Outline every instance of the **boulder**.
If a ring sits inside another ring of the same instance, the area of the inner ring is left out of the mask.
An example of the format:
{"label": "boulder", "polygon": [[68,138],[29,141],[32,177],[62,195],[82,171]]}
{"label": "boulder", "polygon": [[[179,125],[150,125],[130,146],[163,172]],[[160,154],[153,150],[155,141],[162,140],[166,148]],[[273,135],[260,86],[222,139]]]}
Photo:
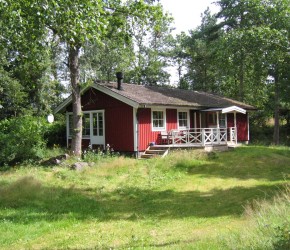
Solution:
{"label": "boulder", "polygon": [[74,163],[71,167],[71,169],[79,171],[81,171],[85,168],[90,166],[89,165],[87,162],[78,162]]}

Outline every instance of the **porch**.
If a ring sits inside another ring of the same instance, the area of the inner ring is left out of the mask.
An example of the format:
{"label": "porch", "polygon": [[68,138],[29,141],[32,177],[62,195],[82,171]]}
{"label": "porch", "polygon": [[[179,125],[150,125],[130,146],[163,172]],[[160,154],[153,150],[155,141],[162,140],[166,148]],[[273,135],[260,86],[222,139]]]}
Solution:
{"label": "porch", "polygon": [[237,131],[236,127],[229,127],[227,128],[193,128],[182,130],[173,130],[160,132],[160,138],[158,146],[175,147],[181,148],[184,147],[199,147],[214,146],[218,146],[237,145]]}

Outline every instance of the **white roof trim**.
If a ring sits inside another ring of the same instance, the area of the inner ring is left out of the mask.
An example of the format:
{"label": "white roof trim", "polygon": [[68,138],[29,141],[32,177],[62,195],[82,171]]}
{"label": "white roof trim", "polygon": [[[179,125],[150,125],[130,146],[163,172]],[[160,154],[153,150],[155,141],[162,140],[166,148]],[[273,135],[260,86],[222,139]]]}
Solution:
{"label": "white roof trim", "polygon": [[[91,87],[96,89],[110,96],[135,108],[138,108],[139,106],[140,105],[136,102],[111,90],[110,89],[105,87],[98,84],[94,84],[92,85],[87,87],[82,90],[81,93],[82,94]],[[63,109],[67,106],[72,102],[72,96],[69,96],[66,100],[59,105],[54,111],[54,113],[57,113]]]}
{"label": "white roof trim", "polygon": [[57,113],[67,106],[72,102],[72,96],[69,96],[66,100],[61,103],[54,111],[55,115]]}
{"label": "white roof trim", "polygon": [[246,114],[246,110],[242,108],[235,106],[229,106],[231,107],[223,108],[211,108],[203,110],[202,111],[206,112],[221,111],[223,112],[221,113],[235,113],[233,112],[239,113]]}
{"label": "white roof trim", "polygon": [[127,104],[132,107],[137,108],[139,107],[139,103],[128,98],[120,94],[115,92],[108,88],[98,84],[94,84],[90,87],[92,87],[110,96]]}
{"label": "white roof trim", "polygon": [[200,111],[207,112],[217,111],[221,111],[224,109],[222,108],[211,108],[203,110]]}
{"label": "white roof trim", "polygon": [[224,108],[222,109],[222,113],[231,113],[235,112],[239,113],[246,114],[246,110],[242,108],[235,106],[230,106],[232,107]]}

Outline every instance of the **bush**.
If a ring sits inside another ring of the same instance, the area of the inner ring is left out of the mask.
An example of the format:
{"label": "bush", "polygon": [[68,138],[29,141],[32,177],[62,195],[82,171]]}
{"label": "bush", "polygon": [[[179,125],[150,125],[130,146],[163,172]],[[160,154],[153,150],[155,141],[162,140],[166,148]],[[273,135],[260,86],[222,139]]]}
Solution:
{"label": "bush", "polygon": [[53,148],[56,146],[59,147],[65,147],[66,145],[66,126],[64,121],[58,121],[51,124],[48,124],[48,125],[45,132],[44,137],[48,147]]}
{"label": "bush", "polygon": [[14,164],[14,163],[32,159],[37,159],[43,157],[44,152],[46,144],[44,140],[44,134],[47,128],[47,123],[45,119],[35,117],[27,116],[12,118],[8,120],[4,120],[0,122],[0,165],[10,164]]}

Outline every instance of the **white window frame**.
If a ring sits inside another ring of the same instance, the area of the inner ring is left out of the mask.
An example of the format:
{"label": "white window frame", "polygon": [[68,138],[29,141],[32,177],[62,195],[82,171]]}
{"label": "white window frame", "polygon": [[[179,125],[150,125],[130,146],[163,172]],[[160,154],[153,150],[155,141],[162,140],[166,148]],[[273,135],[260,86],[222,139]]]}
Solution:
{"label": "white window frame", "polygon": [[[227,114],[219,113],[219,122],[218,120],[219,124],[219,127],[222,128],[227,128]],[[224,120],[225,122],[225,126],[221,126],[221,120]],[[224,114],[224,119],[221,119],[221,118]]]}
{"label": "white window frame", "polygon": [[[67,127],[66,125],[67,131],[67,138],[72,138],[72,134],[70,132],[71,126],[69,126],[73,124],[71,124],[70,123],[70,116],[73,117],[73,113],[71,112],[67,112],[67,117],[66,122],[67,120]],[[73,121],[71,122],[73,123]]]}
{"label": "white window frame", "polygon": [[[166,121],[166,110],[164,109],[151,109],[151,125],[152,131],[166,131],[167,122]],[[153,118],[153,112],[163,112],[163,127],[154,127]]]}
{"label": "white window frame", "polygon": [[[90,111],[82,111],[83,115],[88,114],[89,114],[90,122],[90,134],[88,135],[82,135],[82,138],[85,139],[89,139],[91,136],[93,132],[92,128],[93,124],[92,118],[93,120],[93,115],[91,114],[98,112],[98,113],[102,112],[103,116],[103,137],[105,133],[105,125],[104,114],[104,110],[92,110]],[[67,112],[67,138],[71,139],[72,137],[72,135],[70,133],[70,128],[69,117],[74,115],[73,114],[72,112]]]}
{"label": "white window frame", "polygon": [[85,115],[90,115],[88,116],[89,120],[89,125],[88,130],[89,128],[89,134],[85,135],[83,134],[84,130],[84,122],[82,121],[83,128],[82,129],[82,138],[90,138],[91,130],[91,112],[83,112],[83,119]]}
{"label": "white window frame", "polygon": [[[190,123],[189,114],[189,110],[177,110],[177,120],[178,130],[186,130],[190,128]],[[179,114],[180,112],[187,113],[187,124],[186,128],[185,126],[180,126],[179,123]]]}

